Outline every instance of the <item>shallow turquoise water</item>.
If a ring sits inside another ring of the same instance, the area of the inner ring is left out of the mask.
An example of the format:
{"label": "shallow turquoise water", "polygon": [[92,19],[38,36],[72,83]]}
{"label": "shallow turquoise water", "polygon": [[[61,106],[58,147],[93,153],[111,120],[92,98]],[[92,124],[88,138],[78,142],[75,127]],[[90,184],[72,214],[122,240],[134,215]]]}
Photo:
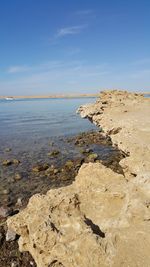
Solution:
{"label": "shallow turquoise water", "polygon": [[4,100],[0,100],[0,138],[2,143],[6,140],[20,139],[24,139],[48,137],[65,135],[74,134],[84,131],[90,130],[95,128],[88,120],[84,120],[80,118],[80,116],[76,114],[76,110],[80,105],[93,102],[97,99],[93,98],[86,98],[82,99],[79,98],[75,99],[34,99],[30,100],[26,99],[22,100],[16,100],[10,101]]}

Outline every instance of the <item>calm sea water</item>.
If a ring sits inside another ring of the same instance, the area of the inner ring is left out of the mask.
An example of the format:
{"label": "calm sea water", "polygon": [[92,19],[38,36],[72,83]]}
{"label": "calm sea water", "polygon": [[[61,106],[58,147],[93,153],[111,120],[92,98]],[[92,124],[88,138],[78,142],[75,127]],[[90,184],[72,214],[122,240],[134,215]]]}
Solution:
{"label": "calm sea water", "polygon": [[146,99],[147,98],[150,98],[150,94],[145,94]]}
{"label": "calm sea water", "polygon": [[84,120],[80,118],[80,116],[76,114],[76,110],[80,105],[93,102],[97,99],[93,98],[88,98],[84,99],[79,98],[75,99],[34,99],[30,100],[26,99],[22,100],[15,100],[11,101],[5,100],[0,100],[0,143],[11,140],[16,140],[21,139],[25,140],[30,139],[48,137],[55,137],[64,135],[75,134],[84,131],[90,130],[96,128],[88,120]]}
{"label": "calm sea water", "polygon": [[[87,148],[86,140],[82,147],[75,145],[76,136],[71,143],[66,136],[75,135],[81,132],[98,129],[87,120],[82,119],[76,113],[77,108],[83,104],[95,102],[96,98],[77,99],[51,99],[15,100],[11,101],[1,100],[0,103],[0,204],[16,203],[18,196],[26,200],[32,195],[36,193],[45,193],[49,189],[70,184],[75,176],[77,169],[75,168],[66,173],[62,171],[67,160],[71,160],[74,162],[79,159],[79,163],[83,156],[82,149]],[[99,159],[116,166],[116,159],[118,160],[120,156],[116,150],[109,145],[104,145],[100,143],[96,144],[90,142],[88,146],[93,152],[98,154]],[[58,174],[50,176],[45,175],[45,172],[37,173],[32,172],[32,168],[38,164],[45,164],[45,163],[59,170]],[[1,165],[4,159],[9,160],[16,159],[20,161],[20,164],[13,164],[6,167]],[[53,158],[49,157],[49,153],[54,150],[58,150],[59,152],[58,156]],[[21,175],[21,180],[15,180],[15,174],[19,174]],[[9,191],[8,195],[2,194],[6,189]],[[85,135],[82,135],[84,141]]]}
{"label": "calm sea water", "polygon": [[[93,143],[88,143],[84,134],[80,136],[83,142],[80,146],[76,145],[76,136],[81,132],[97,129],[94,125],[87,120],[82,119],[76,112],[77,109],[80,105],[96,101],[96,99],[94,98],[76,99],[54,99],[18,100],[8,101],[6,100],[0,101],[0,205],[14,205],[19,197],[26,203],[30,196],[36,193],[46,193],[48,189],[63,186],[70,184],[73,180],[81,163],[89,155],[83,154],[83,150],[86,148],[92,149],[93,152],[98,154],[100,160],[111,162],[114,157],[116,157],[116,151],[108,144],[104,145],[103,142],[99,144],[94,143],[94,136],[93,138]],[[56,174],[52,173],[48,176],[44,171],[42,172],[36,173],[32,171],[33,167],[39,165],[47,164],[58,171]],[[2,165],[3,160],[8,160],[12,161],[14,159],[19,160],[20,164],[12,164],[6,167]],[[67,170],[65,165],[68,160],[71,160],[75,164],[73,168]],[[48,154],[55,150],[59,151],[58,152],[57,156],[52,157]],[[22,177],[19,181],[15,179],[17,173]],[[5,189],[8,191],[7,196],[3,193]],[[89,136],[93,134],[90,132]]]}

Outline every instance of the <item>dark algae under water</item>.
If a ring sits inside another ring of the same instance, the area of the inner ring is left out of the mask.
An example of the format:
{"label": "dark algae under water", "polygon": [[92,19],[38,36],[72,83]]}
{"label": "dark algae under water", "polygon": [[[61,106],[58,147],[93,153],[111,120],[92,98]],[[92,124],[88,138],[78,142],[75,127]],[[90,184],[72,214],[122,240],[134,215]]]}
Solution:
{"label": "dark algae under water", "polygon": [[1,160],[0,165],[0,177],[1,181],[0,186],[0,204],[15,205],[17,202],[18,198],[22,200],[22,203],[27,201],[30,196],[36,193],[45,193],[49,189],[67,185],[73,181],[81,165],[85,162],[91,162],[100,161],[102,162],[116,171],[121,172],[118,161],[120,160],[121,153],[111,146],[111,142],[109,138],[104,138],[100,131],[88,131],[90,132],[81,133],[75,136],[71,136],[65,137],[66,136],[48,139],[43,143],[37,142],[32,143],[30,149],[25,147],[23,151],[16,147],[7,147],[2,151],[0,153]]}

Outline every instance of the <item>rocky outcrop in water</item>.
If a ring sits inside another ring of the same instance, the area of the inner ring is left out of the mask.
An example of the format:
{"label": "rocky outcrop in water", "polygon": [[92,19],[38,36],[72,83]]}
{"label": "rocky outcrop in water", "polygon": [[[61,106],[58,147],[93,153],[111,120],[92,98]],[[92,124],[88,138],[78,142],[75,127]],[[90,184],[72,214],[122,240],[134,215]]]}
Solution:
{"label": "rocky outcrop in water", "polygon": [[114,145],[116,145],[125,152],[126,156],[120,163],[123,170],[123,174],[119,174],[104,166],[100,163],[93,163],[83,164],[79,171],[75,181],[72,185],[58,189],[48,191],[46,195],[42,195],[38,194],[31,197],[28,206],[18,214],[8,219],[7,223],[9,228],[16,232],[20,236],[19,245],[21,251],[29,251],[32,255],[36,262],[38,267],[62,266],[65,267],[99,267],[110,266],[114,267],[141,266],[148,267],[150,264],[150,194],[150,184],[149,180],[150,174],[150,123],[149,119],[150,115],[150,101],[141,95],[118,91],[103,92],[95,104],[87,105],[80,107],[79,111],[82,117],[86,117],[102,128],[106,135],[110,135]]}

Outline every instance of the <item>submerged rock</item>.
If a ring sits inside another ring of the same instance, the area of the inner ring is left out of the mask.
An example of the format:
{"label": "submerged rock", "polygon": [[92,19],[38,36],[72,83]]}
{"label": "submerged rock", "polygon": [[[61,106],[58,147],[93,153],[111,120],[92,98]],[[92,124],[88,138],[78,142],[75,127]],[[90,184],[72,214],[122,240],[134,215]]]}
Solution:
{"label": "submerged rock", "polygon": [[14,163],[10,160],[3,160],[2,163],[3,166],[9,166]]}
{"label": "submerged rock", "polygon": [[99,156],[95,153],[92,153],[89,155],[88,156],[86,159],[88,162],[94,162],[98,157]]}
{"label": "submerged rock", "polygon": [[22,207],[23,203],[23,198],[19,197],[17,200],[16,205],[18,207]]}
{"label": "submerged rock", "polygon": [[41,164],[37,165],[32,168],[32,172],[39,172],[47,170],[49,167],[49,165],[47,164],[39,165]]}
{"label": "submerged rock", "polygon": [[79,151],[83,154],[88,154],[92,152],[92,149],[88,148],[84,149],[84,148]]}
{"label": "submerged rock", "polygon": [[3,160],[2,163],[3,166],[9,166],[13,164],[18,164],[21,162],[17,159],[9,160],[5,159],[7,160]]}
{"label": "submerged rock", "polygon": [[8,195],[10,192],[10,190],[8,189],[4,189],[2,192],[3,195]]}
{"label": "submerged rock", "polygon": [[49,157],[57,157],[58,155],[59,153],[60,155],[60,151],[58,150],[54,150],[50,152],[47,154]]}
{"label": "submerged rock", "polygon": [[20,173],[16,173],[14,179],[15,177],[16,182],[17,181],[22,179],[22,177]]}
{"label": "submerged rock", "polygon": [[47,169],[46,168],[45,175],[48,175],[53,174],[55,167],[53,165],[51,166]]}
{"label": "submerged rock", "polygon": [[55,168],[53,172],[55,174],[59,173],[59,170]]}
{"label": "submerged rock", "polygon": [[1,206],[0,209],[0,217],[6,218],[11,215],[13,210],[11,208],[7,207],[5,207]]}
{"label": "submerged rock", "polygon": [[7,148],[6,147],[5,152],[10,152],[11,150],[11,148]]}
{"label": "submerged rock", "polygon": [[69,169],[71,169],[75,166],[74,165],[73,161],[69,160],[65,163],[65,167]]}
{"label": "submerged rock", "polygon": [[15,240],[17,236],[15,232],[13,230],[9,229],[8,228],[6,235],[6,241],[14,241]]}
{"label": "submerged rock", "polygon": [[12,162],[14,164],[19,164],[20,162],[21,161],[17,159],[13,159]]}

